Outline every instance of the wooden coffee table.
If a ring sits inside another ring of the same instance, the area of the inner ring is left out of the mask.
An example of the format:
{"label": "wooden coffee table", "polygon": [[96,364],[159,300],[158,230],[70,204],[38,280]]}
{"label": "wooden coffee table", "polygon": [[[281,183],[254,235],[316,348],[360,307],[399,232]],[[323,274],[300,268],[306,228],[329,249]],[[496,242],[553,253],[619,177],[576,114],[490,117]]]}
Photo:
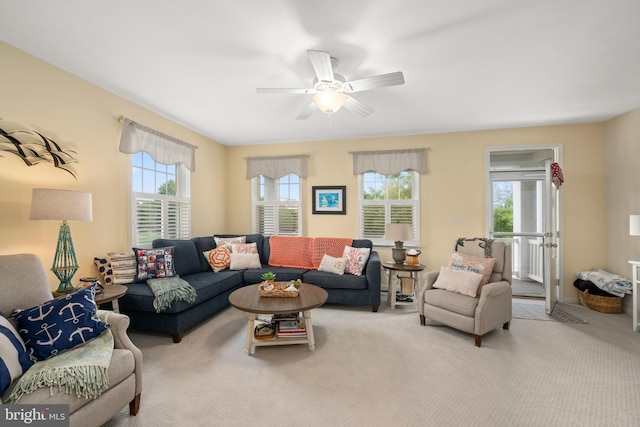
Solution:
{"label": "wooden coffee table", "polygon": [[[248,317],[246,336],[246,353],[250,355],[253,347],[298,344],[308,344],[310,351],[315,350],[315,341],[311,316],[311,310],[324,304],[328,297],[327,292],[318,286],[302,283],[299,289],[299,297],[260,297],[258,290],[258,284],[251,285],[235,290],[229,297],[230,304],[240,310],[247,313]],[[254,327],[258,314],[276,314],[297,313],[302,311],[305,322],[306,337],[292,338],[277,337],[267,340],[254,340]]]}

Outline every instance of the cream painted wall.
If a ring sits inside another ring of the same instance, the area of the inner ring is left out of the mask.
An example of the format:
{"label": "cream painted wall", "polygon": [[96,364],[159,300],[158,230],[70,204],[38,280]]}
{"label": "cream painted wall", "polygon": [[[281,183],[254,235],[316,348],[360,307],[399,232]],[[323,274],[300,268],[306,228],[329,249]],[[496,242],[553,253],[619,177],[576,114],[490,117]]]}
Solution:
{"label": "cream painted wall", "polygon": [[[96,274],[92,264],[93,256],[128,248],[129,219],[125,192],[128,187],[129,158],[117,151],[119,132],[117,116],[125,116],[172,136],[197,145],[197,172],[192,174],[193,216],[193,236],[223,232],[244,233],[250,230],[250,181],[246,179],[246,156],[308,154],[309,177],[303,181],[304,233],[310,236],[356,237],[357,231],[357,180],[353,173],[350,151],[423,147],[429,148],[430,173],[421,176],[421,261],[434,270],[445,261],[456,237],[485,234],[485,194],[484,153],[487,146],[558,144],[563,146],[563,165],[566,181],[562,188],[564,199],[563,231],[564,298],[577,297],[572,285],[575,271],[605,265],[603,124],[591,124],[427,135],[231,147],[225,147],[126,100],[101,89],[1,42],[0,55],[6,65],[0,68],[0,116],[41,131],[65,145],[76,145],[79,154],[78,181],[65,172],[44,164],[28,167],[12,154],[0,154],[0,253],[36,252],[48,267],[52,262],[59,224],[28,219],[31,189],[37,187],[66,188],[92,192],[94,200],[94,222],[88,223],[74,222],[71,227],[80,267],[77,277]],[[311,215],[311,188],[315,185],[347,185],[347,215]],[[389,250],[381,250],[382,259],[390,259]],[[52,274],[52,288],[57,286]]]}
{"label": "cream painted wall", "polygon": [[[563,167],[565,182],[561,189],[563,196],[563,240],[562,255],[564,270],[563,300],[577,300],[577,294],[573,285],[576,271],[604,265],[604,224],[603,124],[586,124],[582,125],[544,127],[412,136],[229,147],[227,222],[229,232],[242,233],[250,231],[250,180],[246,179],[246,156],[287,155],[308,153],[308,178],[303,180],[304,232],[309,236],[357,237],[358,224],[357,211],[357,178],[353,175],[351,151],[428,147],[430,172],[422,176],[420,182],[421,202],[421,262],[434,269],[445,263],[457,237],[485,235],[485,148],[491,146],[511,146],[553,144],[561,144],[563,148]],[[347,215],[311,215],[311,187],[316,185],[347,185]],[[383,260],[391,260],[390,251],[380,249]],[[456,223],[455,218],[460,217],[460,224]]]}
{"label": "cream painted wall", "polygon": [[[640,214],[640,177],[637,173],[640,169],[640,107],[628,113],[606,122],[604,128],[604,143],[605,151],[604,162],[606,173],[606,196],[605,200],[606,212],[606,270],[631,278],[632,270],[628,260],[640,260],[640,237],[629,236],[629,214]],[[623,303],[625,309],[631,306],[631,298],[626,297]]]}
{"label": "cream painted wall", "polygon": [[[192,194],[200,196],[193,198],[193,235],[209,234],[216,224],[224,224],[226,219],[222,201],[226,196],[224,186],[212,186],[211,182],[223,182],[226,168],[225,147],[156,114],[7,45],[0,41],[0,94],[0,118],[19,123],[30,129],[40,131],[65,147],[75,147],[80,162],[74,165],[77,172],[77,180],[68,173],[49,164],[41,164],[28,167],[15,154],[0,152],[0,254],[33,252],[41,257],[48,269],[52,264],[60,224],[54,221],[30,221],[29,214],[32,188],[60,188],[91,192],[93,199],[93,222],[70,222],[73,240],[80,267],[74,278],[97,275],[92,258],[114,250],[125,250],[129,248],[129,226],[127,191],[129,184],[130,156],[118,152],[120,128],[117,116],[123,116],[200,147],[196,152],[196,171],[191,176]],[[50,272],[52,289],[57,287],[57,278]]]}

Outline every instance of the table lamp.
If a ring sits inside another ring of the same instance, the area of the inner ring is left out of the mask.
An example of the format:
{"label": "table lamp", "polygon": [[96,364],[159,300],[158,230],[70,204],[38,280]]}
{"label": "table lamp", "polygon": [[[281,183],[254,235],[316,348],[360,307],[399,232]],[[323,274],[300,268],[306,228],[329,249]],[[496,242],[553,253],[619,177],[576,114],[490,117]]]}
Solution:
{"label": "table lamp", "polygon": [[66,221],[92,221],[92,197],[91,193],[68,190],[54,189],[33,189],[30,214],[30,220],[61,220],[56,251],[51,269],[60,281],[57,291],[62,293],[74,290],[71,280],[78,269],[78,265],[71,236],[70,228]]}
{"label": "table lamp", "polygon": [[392,256],[396,264],[403,264],[406,256],[406,250],[403,245],[403,242],[411,239],[411,224],[390,223],[385,226],[385,239],[390,240],[395,242],[395,246],[392,250]]}

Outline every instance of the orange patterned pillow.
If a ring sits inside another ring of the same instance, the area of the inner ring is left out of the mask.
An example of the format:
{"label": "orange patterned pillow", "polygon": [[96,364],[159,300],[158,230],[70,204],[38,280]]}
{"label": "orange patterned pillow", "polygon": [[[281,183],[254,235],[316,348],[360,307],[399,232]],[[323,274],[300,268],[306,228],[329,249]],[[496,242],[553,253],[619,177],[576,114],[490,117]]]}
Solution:
{"label": "orange patterned pillow", "polygon": [[226,247],[222,246],[209,251],[203,252],[209,264],[216,273],[223,270],[229,268],[231,259],[230,258],[230,251]]}
{"label": "orange patterned pillow", "polygon": [[338,238],[318,237],[313,239],[312,249],[311,253],[313,268],[318,269],[325,254],[334,258],[338,258],[342,257],[345,247],[352,245],[353,240],[349,238]]}
{"label": "orange patterned pillow", "polygon": [[311,258],[311,253],[313,238],[305,237],[281,236],[271,236],[269,241],[270,243],[270,252],[269,265],[294,268],[300,268],[313,269],[314,267]]}

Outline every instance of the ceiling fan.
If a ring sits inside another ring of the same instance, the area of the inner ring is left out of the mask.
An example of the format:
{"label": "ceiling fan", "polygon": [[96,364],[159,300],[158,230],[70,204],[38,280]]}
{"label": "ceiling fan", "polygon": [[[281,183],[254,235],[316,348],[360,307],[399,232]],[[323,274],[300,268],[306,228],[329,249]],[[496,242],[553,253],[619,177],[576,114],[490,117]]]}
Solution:
{"label": "ceiling fan", "polygon": [[374,112],[372,108],[356,100],[349,94],[384,87],[404,84],[403,72],[389,73],[347,82],[343,76],[334,72],[334,68],[337,67],[338,61],[327,52],[314,50],[306,50],[316,75],[313,81],[312,88],[258,88],[256,93],[284,93],[313,94],[311,102],[298,116],[298,120],[306,119],[317,110],[330,114],[336,112],[342,107],[366,117]]}

